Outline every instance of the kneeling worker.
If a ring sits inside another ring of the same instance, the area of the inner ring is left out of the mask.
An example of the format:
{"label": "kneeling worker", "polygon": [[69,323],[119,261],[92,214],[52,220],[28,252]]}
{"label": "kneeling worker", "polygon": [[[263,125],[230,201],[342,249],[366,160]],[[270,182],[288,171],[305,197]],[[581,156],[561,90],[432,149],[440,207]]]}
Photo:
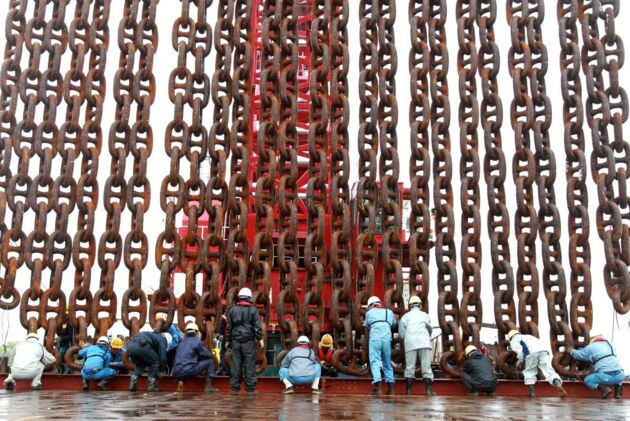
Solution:
{"label": "kneeling worker", "polygon": [[333,361],[332,359],[335,352],[333,345],[333,337],[329,334],[324,334],[319,344],[318,349],[318,358],[320,362],[322,369],[322,375],[325,377],[337,377],[337,374],[333,366]]}
{"label": "kneeling worker", "polygon": [[116,375],[117,371],[109,366],[112,359],[111,353],[109,349],[109,339],[105,336],[101,336],[97,341],[95,345],[91,345],[79,351],[79,357],[85,358],[81,372],[82,380],[82,386],[84,391],[89,390],[89,380],[99,380],[97,387],[101,390],[106,390],[110,379]]}
{"label": "kneeling worker", "polygon": [[9,361],[10,373],[4,382],[7,390],[14,390],[15,382],[21,380],[31,380],[31,389],[36,390],[41,390],[41,379],[44,369],[48,365],[53,364],[56,360],[54,356],[49,352],[45,348],[40,342],[36,333],[29,333],[25,340],[16,345],[9,356]]}
{"label": "kneeling worker", "polygon": [[171,335],[167,333],[151,332],[140,332],[127,343],[127,355],[136,367],[130,377],[130,381],[129,390],[133,392],[137,391],[137,383],[139,378],[145,369],[148,369],[148,392],[161,392],[156,383],[159,372],[167,367],[167,349],[169,344],[172,340]]}
{"label": "kneeling worker", "polygon": [[214,393],[219,391],[212,385],[213,378],[216,377],[216,369],[214,360],[212,356],[198,337],[199,331],[198,324],[191,322],[186,325],[184,338],[177,347],[172,374],[178,381],[178,391],[183,391],[183,381],[195,377],[206,371],[207,375],[205,387],[205,392],[210,393]]}
{"label": "kneeling worker", "polygon": [[314,352],[310,349],[309,340],[306,336],[299,336],[296,346],[283,358],[279,374],[280,380],[285,384],[286,388],[283,393],[288,394],[294,393],[294,384],[311,384],[312,394],[319,394],[319,382],[321,375],[321,367],[317,360]]}
{"label": "kneeling worker", "polygon": [[466,359],[461,376],[462,381],[470,391],[472,395],[476,396],[478,392],[487,393],[489,397],[494,393],[497,387],[497,378],[490,358],[480,353],[474,345],[468,345],[465,350]]}
{"label": "kneeling worker", "polygon": [[624,371],[621,367],[615,351],[612,345],[600,334],[596,334],[591,336],[590,344],[584,348],[577,350],[573,349],[569,349],[571,357],[577,360],[588,361],[593,364],[594,371],[584,379],[586,385],[590,390],[600,389],[602,399],[606,399],[610,395],[611,391],[608,386],[614,386],[614,399],[621,399],[622,391],[622,386],[625,376]]}

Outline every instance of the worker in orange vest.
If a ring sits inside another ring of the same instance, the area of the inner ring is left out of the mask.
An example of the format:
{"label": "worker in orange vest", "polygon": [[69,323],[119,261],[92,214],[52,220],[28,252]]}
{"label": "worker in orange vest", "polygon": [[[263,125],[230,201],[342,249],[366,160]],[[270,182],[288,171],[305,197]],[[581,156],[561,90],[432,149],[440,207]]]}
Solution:
{"label": "worker in orange vest", "polygon": [[337,374],[333,366],[333,362],[332,358],[335,350],[333,346],[333,337],[329,334],[325,334],[322,338],[319,344],[318,349],[318,358],[322,367],[322,376],[327,377],[337,377]]}

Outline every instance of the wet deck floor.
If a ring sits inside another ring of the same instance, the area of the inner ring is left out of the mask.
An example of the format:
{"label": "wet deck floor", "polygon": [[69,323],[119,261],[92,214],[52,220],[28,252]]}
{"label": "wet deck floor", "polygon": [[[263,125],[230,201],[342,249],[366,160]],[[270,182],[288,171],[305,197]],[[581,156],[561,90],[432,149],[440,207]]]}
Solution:
{"label": "wet deck floor", "polygon": [[124,392],[69,392],[65,391],[17,392],[9,393],[0,390],[0,420],[66,419],[120,419],[130,417],[171,420],[198,419],[226,420],[230,419],[265,420],[354,420],[451,419],[471,420],[492,419],[512,420],[559,419],[630,419],[630,402],[614,400],[541,398],[532,401],[522,398],[494,398],[438,397],[428,398],[423,396],[409,397],[400,396],[375,398],[361,395],[327,395],[313,396],[305,394],[288,395],[272,394],[261,394],[252,398],[243,395],[233,396],[223,394],[209,395],[194,393],[138,393],[134,395]]}

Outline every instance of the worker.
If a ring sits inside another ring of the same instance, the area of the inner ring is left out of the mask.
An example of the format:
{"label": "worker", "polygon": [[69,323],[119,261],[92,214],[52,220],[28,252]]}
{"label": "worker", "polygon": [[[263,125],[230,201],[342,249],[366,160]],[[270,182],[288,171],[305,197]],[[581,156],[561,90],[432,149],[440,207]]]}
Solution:
{"label": "worker", "polygon": [[290,394],[294,393],[294,384],[311,384],[311,389],[313,394],[319,394],[319,382],[321,375],[321,367],[317,360],[315,353],[311,349],[308,337],[304,336],[300,336],[297,341],[297,346],[292,349],[283,359],[279,373],[280,380],[285,384],[284,394]]}
{"label": "worker", "polygon": [[238,292],[237,301],[230,309],[228,315],[228,341],[227,348],[232,350],[232,364],[230,372],[230,385],[232,394],[238,394],[240,390],[240,386],[243,368],[244,370],[244,381],[247,394],[255,394],[256,390],[256,341],[264,349],[263,334],[258,310],[252,302],[252,291],[248,288],[243,288]]}
{"label": "worker", "polygon": [[157,385],[157,377],[160,371],[166,369],[167,359],[166,354],[169,344],[173,342],[170,333],[161,333],[157,331],[151,332],[140,332],[127,343],[127,355],[136,367],[130,377],[129,390],[133,392],[137,391],[137,383],[139,378],[144,371],[148,369],[148,391],[153,392],[158,392],[162,390]]}
{"label": "worker", "polygon": [[485,393],[489,396],[493,395],[497,387],[497,379],[492,362],[489,357],[483,354],[473,345],[468,345],[465,350],[466,360],[460,377],[462,381],[470,391],[472,395],[476,396],[480,392]]}
{"label": "worker", "polygon": [[230,370],[228,365],[227,365],[225,357],[227,349],[227,336],[228,322],[227,315],[223,314],[219,320],[219,324],[215,338],[220,344],[220,364],[218,372],[218,375],[230,376]]}
{"label": "worker", "polygon": [[79,357],[85,358],[81,372],[83,391],[89,390],[89,380],[98,380],[97,387],[101,390],[106,390],[110,379],[116,375],[117,371],[109,366],[112,358],[109,341],[106,336],[100,336],[95,345],[90,345],[84,348],[79,351]]}
{"label": "worker", "polygon": [[433,372],[431,366],[431,336],[432,330],[431,321],[429,315],[420,309],[421,301],[418,296],[412,296],[409,300],[409,311],[401,318],[398,333],[400,338],[404,340],[405,358],[405,370],[404,374],[406,382],[406,394],[411,395],[415,380],[416,364],[419,359],[422,370],[422,376],[426,394],[430,396],[434,395],[432,388]]}
{"label": "worker", "polygon": [[594,371],[584,379],[586,385],[590,390],[600,389],[602,399],[607,399],[611,392],[610,385],[614,386],[614,399],[621,399],[622,390],[622,386],[625,376],[624,370],[621,367],[614,348],[601,334],[592,334],[589,345],[581,349],[569,348],[571,357],[577,360],[591,362],[593,366]]}
{"label": "worker", "polygon": [[41,378],[45,367],[56,362],[55,357],[49,352],[45,348],[40,342],[36,333],[29,333],[24,340],[16,345],[9,355],[9,361],[10,373],[4,381],[5,386],[8,391],[14,390],[16,381],[25,380],[31,380],[31,386],[32,390],[41,390]]}
{"label": "worker", "polygon": [[318,346],[318,358],[320,362],[322,371],[322,375],[325,377],[337,377],[337,374],[333,366],[332,358],[335,350],[333,346],[333,337],[329,334],[324,334]]}
{"label": "worker", "polygon": [[369,337],[369,354],[370,366],[373,378],[373,394],[381,394],[381,369],[383,369],[385,380],[387,384],[387,395],[393,394],[394,388],[394,375],[391,360],[391,352],[392,330],[397,324],[394,314],[391,310],[385,308],[378,297],[373,296],[368,299],[364,324],[367,328]]}
{"label": "worker", "polygon": [[[176,323],[172,323],[165,331],[167,333],[171,336],[172,340],[169,345],[167,349],[167,370],[171,370],[174,364],[176,349],[178,345],[182,339],[184,335]],[[168,317],[166,313],[160,312],[156,314],[156,320],[162,320],[165,325]]]}
{"label": "worker", "polygon": [[178,380],[177,391],[183,391],[183,382],[188,379],[196,377],[205,371],[207,374],[205,388],[205,392],[210,393],[215,393],[219,391],[212,385],[213,378],[216,377],[216,369],[214,359],[198,336],[199,330],[197,323],[189,322],[186,326],[184,339],[180,342],[177,348],[172,375]]}
{"label": "worker", "polygon": [[537,378],[538,369],[540,369],[548,382],[558,389],[559,393],[562,398],[568,396],[562,386],[562,381],[560,377],[552,367],[550,353],[545,349],[540,339],[534,336],[526,334],[521,334],[518,330],[514,329],[508,332],[507,338],[510,342],[511,349],[517,354],[518,366],[524,365],[523,373],[524,377],[524,383],[529,387],[529,397],[534,399],[535,393],[535,385]]}
{"label": "worker", "polygon": [[109,367],[112,367],[120,372],[125,369],[123,361],[123,355],[126,351],[124,347],[124,340],[120,337],[114,337],[111,342],[111,349],[112,359],[110,363],[109,362]]}

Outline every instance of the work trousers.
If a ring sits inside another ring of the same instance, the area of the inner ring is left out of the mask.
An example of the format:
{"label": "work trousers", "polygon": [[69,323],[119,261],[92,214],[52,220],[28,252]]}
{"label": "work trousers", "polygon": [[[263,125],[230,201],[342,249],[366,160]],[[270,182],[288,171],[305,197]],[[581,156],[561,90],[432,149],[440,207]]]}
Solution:
{"label": "work trousers", "polygon": [[405,354],[405,365],[406,363],[404,374],[405,378],[415,378],[415,376],[417,361],[419,360],[422,370],[422,379],[433,379],[433,374],[431,366],[431,348],[422,348],[406,351]]}
{"label": "work trousers", "polygon": [[280,368],[279,372],[279,376],[280,380],[288,379],[292,384],[296,385],[311,384],[317,379],[321,377],[321,366],[318,364],[314,366],[315,372],[313,375],[307,376],[289,376],[289,369],[284,367]]}
{"label": "work trousers", "polygon": [[98,370],[84,369],[81,371],[81,375],[84,379],[89,380],[101,380],[113,377],[117,375],[117,371],[115,369],[108,367]]}
{"label": "work trousers", "polygon": [[236,341],[232,342],[232,365],[230,371],[230,385],[233,390],[239,390],[241,381],[242,372],[244,369],[244,380],[246,391],[250,392],[254,392],[256,388],[256,341],[253,340],[241,343]]}
{"label": "work trousers", "polygon": [[625,375],[623,370],[620,370],[616,372],[610,372],[608,373],[597,371],[587,376],[584,380],[585,383],[589,389],[596,389],[600,385],[620,385],[624,381]]}
{"label": "work trousers", "polygon": [[196,377],[206,371],[208,378],[212,378],[216,377],[216,373],[215,364],[213,359],[208,359],[206,360],[198,361],[196,365],[189,370],[183,371],[177,371],[173,370],[172,375],[178,380],[185,380]]}
{"label": "work trousers", "polygon": [[557,379],[561,382],[560,377],[552,367],[551,358],[547,351],[540,351],[528,355],[525,359],[525,367],[523,371],[525,385],[531,385],[536,384],[538,369],[540,369],[547,381],[551,384]]}
{"label": "work trousers", "polygon": [[461,380],[470,391],[476,391],[484,393],[494,393],[497,387],[497,382],[480,382],[469,374],[463,371],[460,376]]}
{"label": "work trousers", "polygon": [[5,380],[5,384],[11,382],[22,380],[31,380],[31,386],[34,387],[41,385],[41,379],[45,367],[43,363],[39,363],[36,369],[25,370],[18,368],[11,368],[11,372]]}
{"label": "work trousers", "polygon": [[147,344],[142,345],[140,342],[131,341],[127,346],[127,355],[134,364],[135,366],[134,375],[140,376],[147,369],[150,377],[155,377],[159,374],[160,364],[159,356],[151,346]]}
{"label": "work trousers", "polygon": [[381,382],[381,369],[383,370],[386,383],[394,383],[394,375],[391,363],[391,340],[371,339],[369,341],[369,353],[370,367],[373,379],[373,383]]}

